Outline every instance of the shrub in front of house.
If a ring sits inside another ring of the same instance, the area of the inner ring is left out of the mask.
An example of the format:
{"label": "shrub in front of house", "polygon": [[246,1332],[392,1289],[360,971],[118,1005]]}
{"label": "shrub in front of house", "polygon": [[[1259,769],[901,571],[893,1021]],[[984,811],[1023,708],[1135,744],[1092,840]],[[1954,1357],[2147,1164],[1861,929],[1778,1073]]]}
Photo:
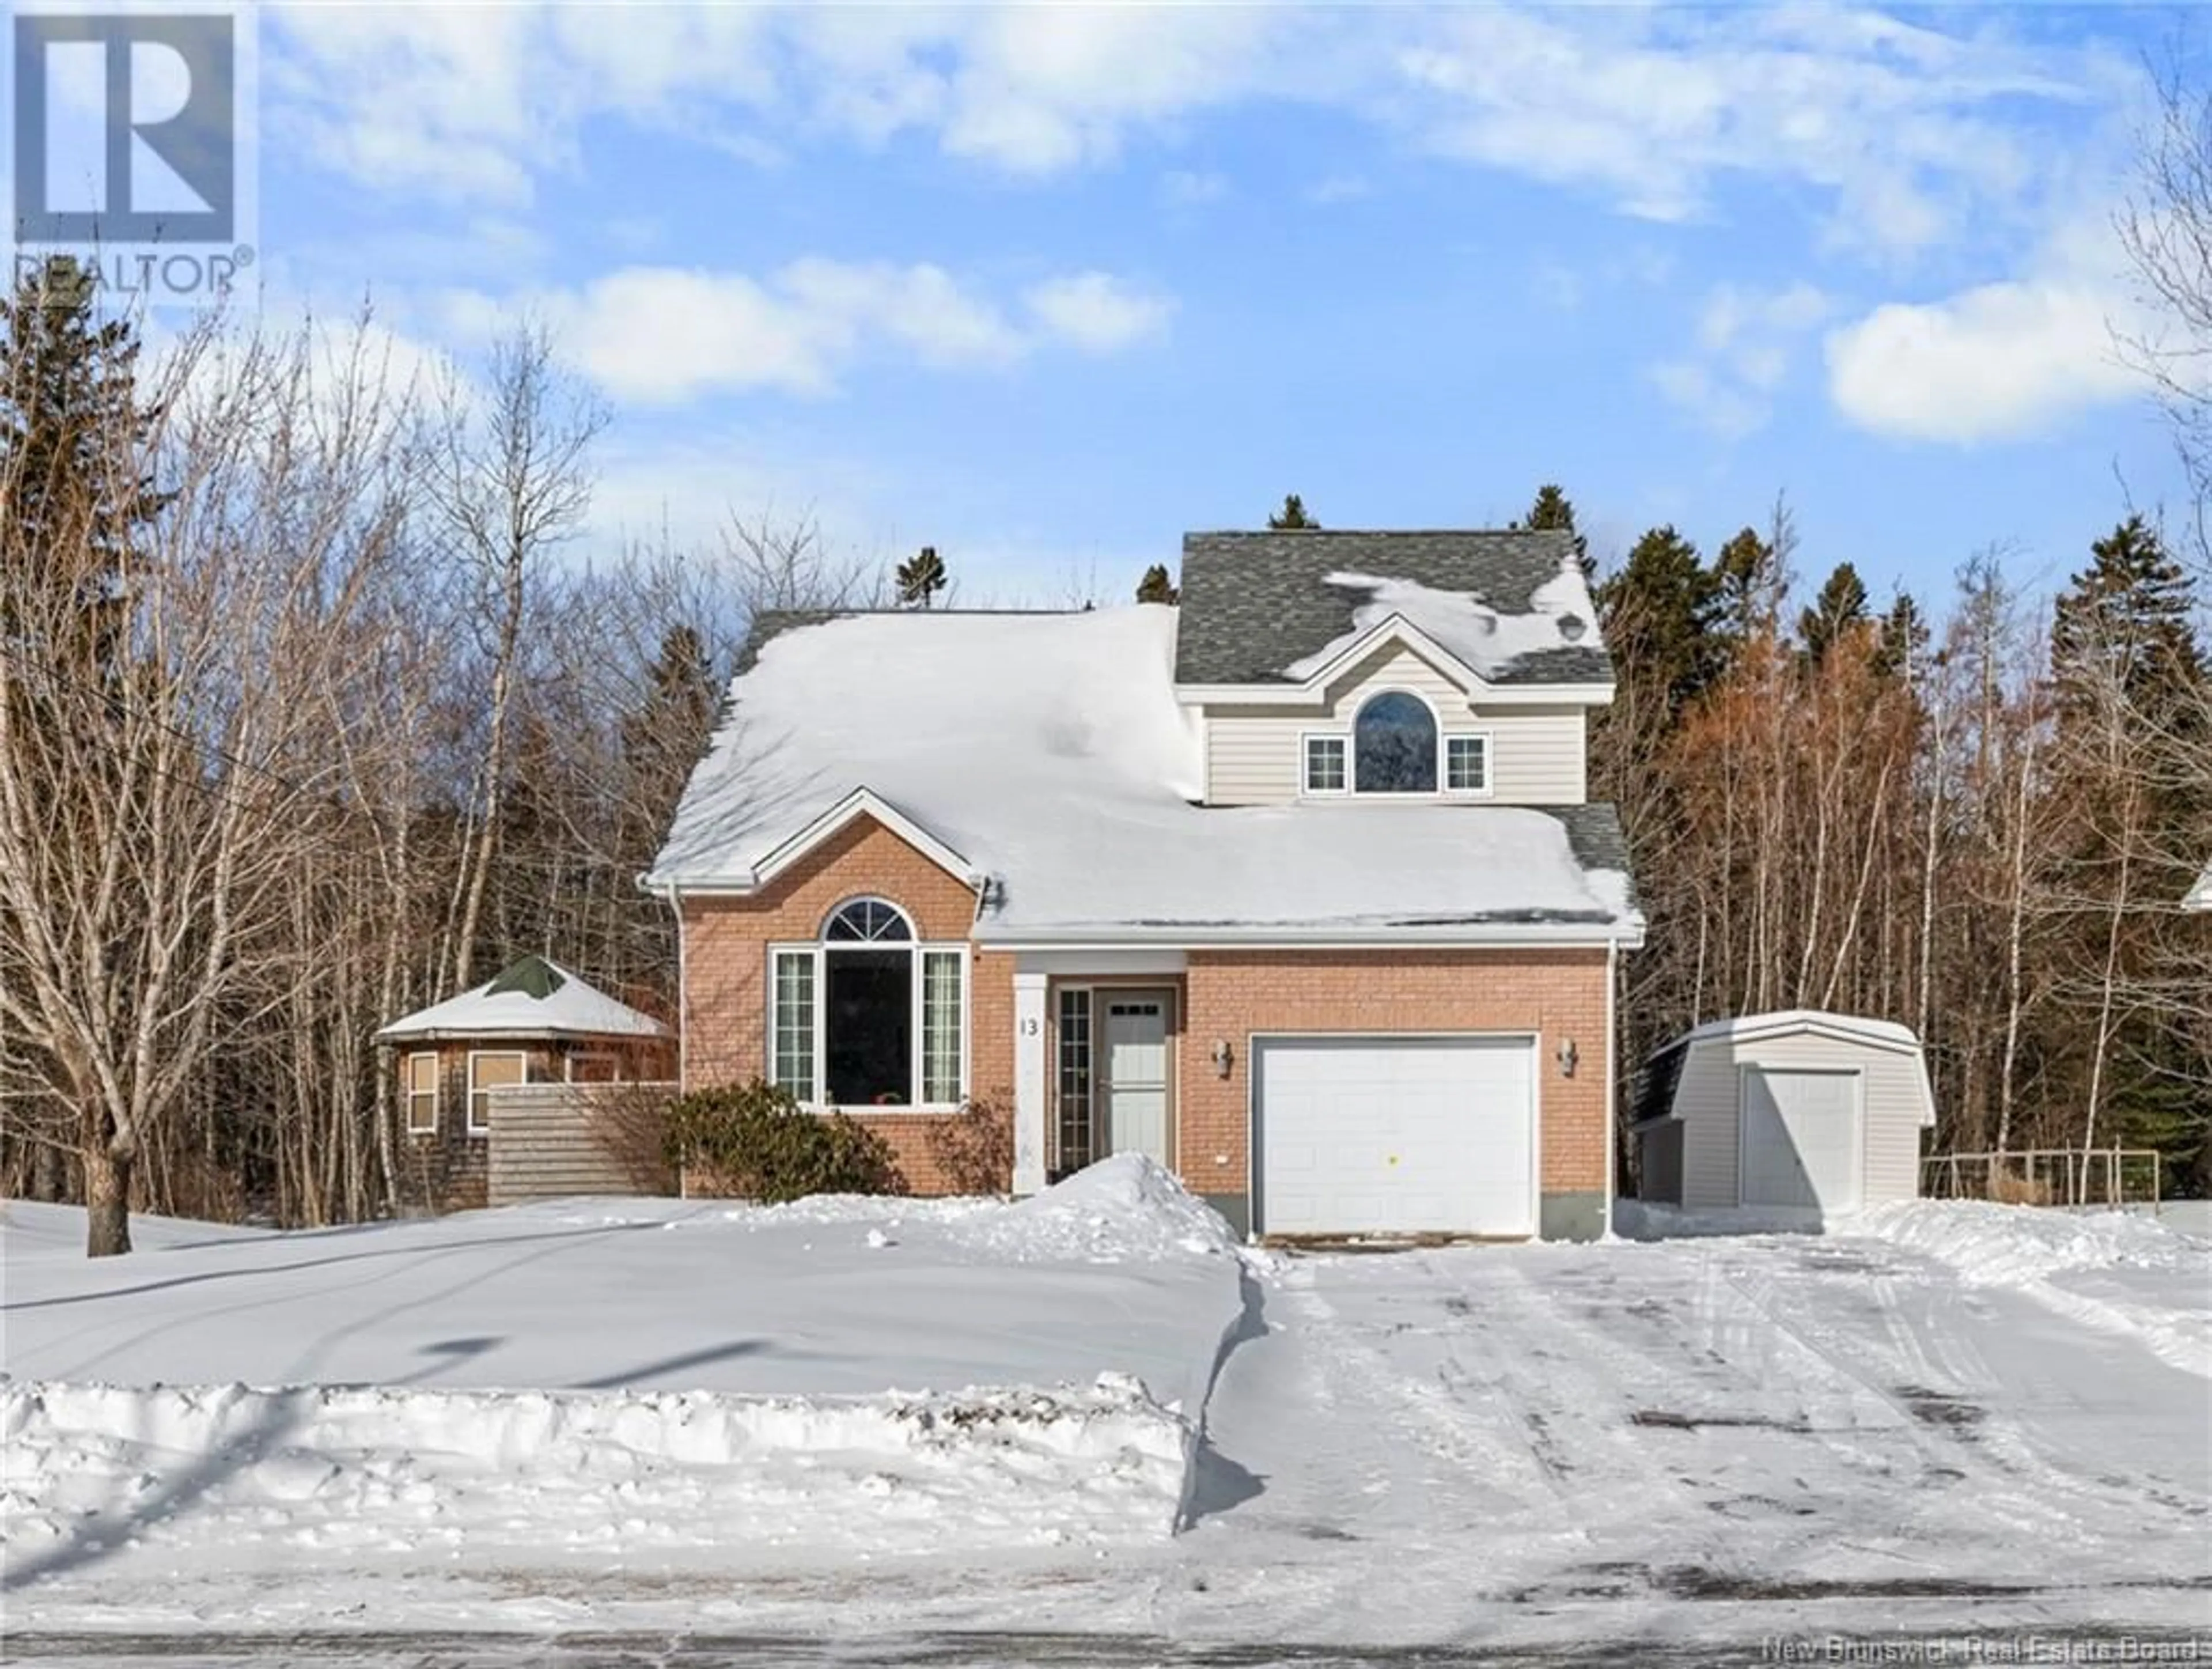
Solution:
{"label": "shrub in front of house", "polygon": [[954,1115],[932,1123],[926,1138],[930,1156],[953,1192],[968,1195],[1003,1195],[1011,1189],[1014,1152],[1012,1118],[1003,1108],[986,1099],[971,1099]]}
{"label": "shrub in front of house", "polygon": [[799,1106],[786,1089],[756,1080],[752,1083],[697,1092],[678,1099],[668,1110],[665,1142],[667,1159],[685,1178],[687,1189],[774,1203],[823,1193],[903,1194],[909,1191],[891,1149],[879,1135],[842,1113],[814,1114]]}

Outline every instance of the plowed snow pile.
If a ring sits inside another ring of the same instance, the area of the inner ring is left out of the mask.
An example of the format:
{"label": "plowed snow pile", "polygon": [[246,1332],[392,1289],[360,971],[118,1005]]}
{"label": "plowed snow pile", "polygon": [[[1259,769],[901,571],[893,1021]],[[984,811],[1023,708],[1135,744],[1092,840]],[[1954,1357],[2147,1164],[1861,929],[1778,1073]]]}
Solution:
{"label": "plowed snow pile", "polygon": [[2204,1295],[2212,1290],[2212,1245],[2145,1215],[2113,1210],[2081,1214],[2048,1208],[1958,1201],[1912,1201],[1872,1207],[1845,1220],[1840,1232],[1870,1234],[1947,1264],[1968,1285],[2018,1288],[2084,1325],[2136,1337],[2168,1363],[2212,1379],[2212,1318],[2203,1308]]}
{"label": "plowed snow pile", "polygon": [[598,1199],[319,1233],[206,1236],[153,1224],[133,1257],[88,1263],[64,1209],[9,1204],[0,1221],[7,1283],[0,1529],[10,1585],[135,1550],[193,1568],[311,1556],[672,1559],[895,1554],[1158,1539],[1172,1532],[1219,1342],[1239,1316],[1238,1264],[1225,1226],[1149,1160],[1115,1160],[1024,1203],[835,1198],[769,1209],[718,1203]]}
{"label": "plowed snow pile", "polygon": [[527,1544],[539,1557],[798,1548],[899,1554],[943,1549],[1156,1540],[1170,1532],[1189,1455],[1191,1430],[1132,1380],[1108,1377],[1091,1388],[840,1399],[749,1398],[714,1392],[543,1393],[306,1387],[278,1391],[16,1384],[0,1391],[0,1438],[9,1454],[0,1501],[9,1567],[66,1562],[89,1544],[137,1537],[155,1546],[292,1547],[390,1555]]}

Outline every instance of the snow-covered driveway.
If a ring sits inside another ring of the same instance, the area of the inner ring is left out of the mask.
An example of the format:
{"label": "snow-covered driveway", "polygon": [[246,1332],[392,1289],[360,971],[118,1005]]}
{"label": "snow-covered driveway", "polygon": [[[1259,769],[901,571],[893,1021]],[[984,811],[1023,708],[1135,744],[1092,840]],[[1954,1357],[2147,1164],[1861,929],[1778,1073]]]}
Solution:
{"label": "snow-covered driveway", "polygon": [[[1455,1250],[1291,1260],[1267,1288],[1265,1331],[1231,1356],[1208,1407],[1211,1445],[1187,1553],[1210,1568],[1205,1599],[1183,1608],[1188,1624],[1262,1605],[1279,1636],[1299,1639],[1607,1638],[1756,1634],[1816,1613],[1862,1629],[2021,1610],[2050,1622],[2212,1623],[2212,1383],[2159,1355],[2188,1319],[2148,1339],[2030,1284],[1978,1284],[1974,1271],[1881,1239],[1765,1236],[1599,1246]],[[2155,1264],[2099,1271],[2101,1282],[2194,1301],[2197,1329],[2212,1309],[2212,1258],[2200,1242],[2172,1241]]]}

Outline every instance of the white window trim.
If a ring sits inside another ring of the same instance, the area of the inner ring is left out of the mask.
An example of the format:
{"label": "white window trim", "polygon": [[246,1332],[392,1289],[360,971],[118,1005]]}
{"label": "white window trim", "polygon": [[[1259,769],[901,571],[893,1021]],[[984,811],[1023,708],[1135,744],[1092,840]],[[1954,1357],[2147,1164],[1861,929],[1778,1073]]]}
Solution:
{"label": "white window trim", "polygon": [[[1443,797],[1455,799],[1487,799],[1495,797],[1496,757],[1492,733],[1488,730],[1468,730],[1444,733],[1440,735],[1441,767],[1439,780]],[[1450,744],[1461,740],[1474,740],[1481,743],[1484,786],[1480,789],[1457,789],[1450,787]]]}
{"label": "white window trim", "polygon": [[[816,1098],[801,1104],[812,1112],[841,1112],[852,1115],[939,1114],[958,1112],[972,1096],[973,1020],[971,948],[968,942],[929,941],[919,937],[876,947],[907,950],[915,959],[910,984],[910,1082],[918,1095],[925,1079],[925,1040],[923,1033],[924,956],[932,953],[956,954],[959,959],[959,1010],[961,1025],[958,1098],[951,1101],[915,1101],[889,1106],[869,1104],[840,1105],[828,1100],[826,1067],[826,947],[823,941],[773,941],[766,947],[764,1066],[763,1079],[774,1082],[777,1033],[775,967],[779,955],[802,954],[811,958],[814,993],[811,1076]],[[841,941],[863,947],[869,941]]]}
{"label": "white window trim", "polygon": [[[437,1051],[409,1051],[404,1057],[405,1107],[404,1112],[404,1132],[410,1136],[434,1136],[439,1131],[441,1112],[442,1072]],[[415,1121],[415,1104],[425,1093],[415,1088],[414,1063],[421,1059],[429,1059],[433,1063],[431,1087],[428,1093],[430,1112],[428,1124],[418,1125]]]}
{"label": "white window trim", "polygon": [[476,1063],[482,1058],[513,1059],[521,1066],[521,1075],[515,1082],[527,1084],[528,1056],[526,1051],[508,1050],[470,1051],[467,1056],[465,1126],[466,1135],[471,1137],[487,1136],[490,1131],[488,1122],[480,1124],[477,1120],[477,1099],[480,1093],[489,1096],[489,1086],[480,1091],[476,1081]]}
{"label": "white window trim", "polygon": [[[1333,799],[1348,796],[1352,792],[1352,752],[1351,734],[1348,731],[1325,729],[1302,730],[1299,736],[1297,766],[1300,797]],[[1336,788],[1317,788],[1312,785],[1310,758],[1310,744],[1316,740],[1334,740],[1342,746],[1343,786]]]}
{"label": "white window trim", "polygon": [[[1297,761],[1298,798],[1316,800],[1355,799],[1362,803],[1423,803],[1490,800],[1497,798],[1495,736],[1491,729],[1447,729],[1435,702],[1419,689],[1400,685],[1379,685],[1361,691],[1348,719],[1341,726],[1306,728],[1300,730]],[[1357,724],[1359,713],[1375,698],[1388,694],[1405,694],[1420,701],[1429,712],[1437,734],[1435,767],[1437,788],[1428,791],[1360,790],[1357,779]],[[1309,742],[1318,738],[1340,739],[1344,746],[1345,786],[1340,789],[1316,789],[1310,786],[1307,759]],[[1485,786],[1479,789],[1456,789],[1449,787],[1449,742],[1458,739],[1480,740],[1484,750]]]}

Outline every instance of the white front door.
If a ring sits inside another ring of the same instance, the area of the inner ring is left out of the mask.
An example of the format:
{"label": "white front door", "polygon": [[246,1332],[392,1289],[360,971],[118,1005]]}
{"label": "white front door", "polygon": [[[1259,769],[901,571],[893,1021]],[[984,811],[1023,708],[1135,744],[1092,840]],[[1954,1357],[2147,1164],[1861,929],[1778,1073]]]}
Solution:
{"label": "white front door", "polygon": [[1095,999],[1104,1006],[1103,1054],[1106,1119],[1104,1153],[1140,1152],[1166,1166],[1170,1161],[1168,1148],[1168,997],[1156,994],[1121,996],[1101,990]]}
{"label": "white front door", "polygon": [[1747,1067],[1742,1074],[1739,1202],[1744,1206],[1831,1211],[1851,1209],[1859,1203],[1861,1133],[1858,1110],[1858,1077],[1856,1072],[1794,1070]]}
{"label": "white front door", "polygon": [[1350,1235],[1435,1233],[1510,1237],[1536,1233],[1534,1051],[1529,1037],[1366,1036],[1259,1039],[1253,1054],[1259,1229],[1267,1234]]}

